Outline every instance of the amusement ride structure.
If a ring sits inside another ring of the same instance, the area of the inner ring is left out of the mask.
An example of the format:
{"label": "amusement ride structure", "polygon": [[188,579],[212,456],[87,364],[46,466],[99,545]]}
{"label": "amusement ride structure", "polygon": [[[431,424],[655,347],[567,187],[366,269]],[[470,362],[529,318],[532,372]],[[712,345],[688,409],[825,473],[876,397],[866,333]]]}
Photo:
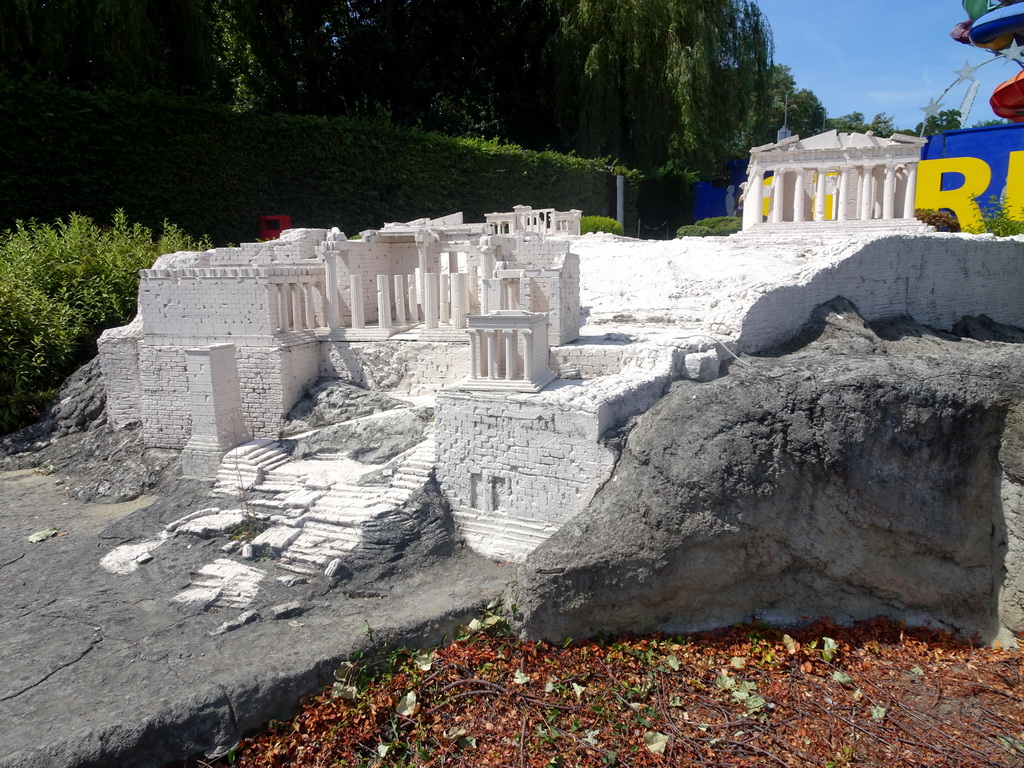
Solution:
{"label": "amusement ride structure", "polygon": [[1005,61],[1017,64],[1022,70],[995,88],[990,98],[990,105],[995,115],[1013,122],[1024,122],[1024,4],[1019,0],[963,0],[962,6],[970,18],[956,25],[951,33],[952,38],[958,42],[991,51],[993,58],[974,66],[967,62],[963,69],[957,71],[958,79],[949,86],[937,100],[922,108],[927,117],[937,116],[941,105],[941,99],[959,83],[970,82],[968,89],[960,108],[961,121],[965,123],[981,84],[973,74],[981,67],[993,61]]}

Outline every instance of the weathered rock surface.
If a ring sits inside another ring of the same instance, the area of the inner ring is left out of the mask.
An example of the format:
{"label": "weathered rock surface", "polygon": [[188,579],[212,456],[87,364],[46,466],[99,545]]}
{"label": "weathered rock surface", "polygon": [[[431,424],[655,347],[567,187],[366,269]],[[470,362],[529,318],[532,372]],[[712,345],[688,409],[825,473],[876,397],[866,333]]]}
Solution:
{"label": "weathered rock surface", "polygon": [[0,470],[38,469],[45,473],[57,473],[53,476],[62,483],[68,496],[83,501],[124,502],[172,483],[180,475],[178,451],[143,448],[140,425],[135,424],[116,430],[106,421],[105,394],[98,358],[84,365],[64,382],[44,416],[38,423],[0,439]]}
{"label": "weathered rock surface", "polygon": [[[867,326],[848,302],[839,299],[818,310],[799,338],[774,354],[732,365],[729,376],[707,384],[681,382],[637,422],[613,475],[589,508],[534,552],[521,569],[513,595],[525,633],[555,639],[605,632],[694,629],[723,625],[755,616],[784,623],[824,615],[843,621],[884,614],[917,622],[934,621],[992,641],[1024,628],[1024,394],[1021,377],[1024,349],[1020,344],[976,341],[933,331],[907,319]],[[994,323],[967,319],[962,327],[988,327],[992,339]],[[1014,339],[1014,329],[996,329],[999,338]]]}
{"label": "weathered rock surface", "polygon": [[433,419],[433,409],[426,407],[405,407],[339,423],[334,423],[297,438],[292,455],[295,459],[311,458],[321,454],[343,455],[347,458],[367,464],[384,464],[423,441],[426,430]]}
{"label": "weathered rock surface", "polygon": [[291,409],[287,416],[286,424],[281,434],[286,437],[293,436],[309,430],[336,424],[405,406],[405,403],[382,392],[368,390],[341,381],[329,380],[321,383],[315,387]]}
{"label": "weathered rock surface", "polygon": [[[178,481],[159,500],[142,499],[131,504],[87,504],[63,496],[50,478],[25,470],[0,474],[0,615],[0,765],[4,768],[157,768],[190,755],[219,754],[271,718],[285,718],[295,711],[299,698],[330,682],[334,668],[356,651],[381,647],[429,645],[451,635],[502,589],[508,574],[467,550],[455,551],[440,507],[425,495],[394,514],[380,529],[354,557],[358,572],[341,585],[322,578],[284,579],[272,561],[248,564],[266,572],[257,600],[243,609],[213,608],[174,599],[201,568],[221,555],[224,537],[200,538],[181,534],[153,548],[149,560],[127,575],[111,573],[98,566],[100,558],[118,544],[153,540],[167,523],[209,502],[209,486],[195,481]],[[34,545],[27,540],[31,532],[55,526],[62,534]]]}

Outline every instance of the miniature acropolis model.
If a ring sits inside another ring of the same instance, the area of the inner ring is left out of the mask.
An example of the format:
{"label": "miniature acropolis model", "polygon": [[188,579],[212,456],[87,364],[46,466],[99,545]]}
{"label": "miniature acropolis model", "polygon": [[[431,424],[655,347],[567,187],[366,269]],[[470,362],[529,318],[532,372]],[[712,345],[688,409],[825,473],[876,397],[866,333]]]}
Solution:
{"label": "miniature acropolis model", "polygon": [[917,168],[921,149],[927,140],[896,133],[888,140],[870,134],[840,133],[834,130],[805,139],[795,135],[776,143],[752,148],[743,203],[743,230],[781,225],[826,226],[908,228],[920,229],[924,226],[914,218]]}
{"label": "miniature acropolis model", "polygon": [[[395,513],[426,489],[438,489],[466,546],[493,559],[521,561],[589,505],[616,466],[616,432],[659,401],[676,380],[711,382],[734,353],[763,351],[794,337],[815,307],[843,295],[868,320],[907,315],[936,328],[951,328],[964,315],[984,314],[999,322],[1024,326],[1019,242],[983,240],[916,229],[910,219],[917,140],[830,135],[763,148],[752,153],[756,191],[762,170],[773,170],[779,186],[765,221],[734,237],[653,242],[608,236],[578,236],[578,213],[520,208],[472,225],[458,215],[383,226],[351,241],[336,229],[286,230],[280,240],[161,257],[141,278],[138,316],[129,326],[105,332],[99,344],[110,423],[140,423],[145,446],[181,450],[184,473],[215,480],[214,497],[266,514],[269,527],[251,545],[273,551],[275,567],[305,575],[338,573],[369,521]],[[358,424],[296,426],[292,408],[311,391],[326,392],[337,382],[380,391],[409,402]],[[377,419],[416,422],[408,443],[382,467],[336,453],[331,428],[379,428]],[[214,531],[236,523],[243,510],[210,507],[171,524],[176,531]],[[250,572],[223,565],[210,578]],[[844,167],[837,188],[827,180]]]}

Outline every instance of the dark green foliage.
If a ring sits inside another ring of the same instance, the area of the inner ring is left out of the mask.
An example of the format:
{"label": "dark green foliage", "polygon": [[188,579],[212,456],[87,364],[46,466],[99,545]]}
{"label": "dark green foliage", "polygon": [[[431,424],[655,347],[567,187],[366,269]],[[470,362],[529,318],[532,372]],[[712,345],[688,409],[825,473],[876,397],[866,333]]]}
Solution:
{"label": "dark green foliage", "polygon": [[470,221],[482,221],[484,214],[522,204],[602,214],[613,210],[616,171],[628,175],[627,220],[635,218],[637,173],[607,167],[607,163],[549,152],[532,152],[494,141],[451,138],[376,121],[240,113],[198,102],[154,93],[135,97],[112,94],[93,95],[40,86],[0,82],[0,221],[0,227],[12,226],[16,219],[54,219],[73,210],[96,218],[123,207],[130,219],[156,229],[166,218],[192,234],[209,233],[217,244],[255,240],[258,215],[290,214],[296,227],[338,226],[350,234],[385,223],[464,211]]}
{"label": "dark green foliage", "polygon": [[756,4],[743,0],[710,3],[699,0],[552,0],[559,20],[552,48],[557,120],[565,142],[588,156],[610,154],[629,164],[646,169],[667,166],[713,175],[725,162],[748,149],[740,143],[751,112],[767,112],[771,77],[772,42],[770,29]]}
{"label": "dark green foliage", "polygon": [[684,225],[678,228],[676,234],[676,238],[689,237],[706,237],[711,236],[714,234],[710,228],[697,225]]}
{"label": "dark green foliage", "polygon": [[218,61],[211,24],[212,0],[0,0],[0,74],[81,88],[136,90],[159,88],[180,92],[205,93],[214,90],[219,78]]}
{"label": "dark green foliage", "polygon": [[731,216],[722,216],[702,219],[691,225],[686,225],[679,228],[676,233],[676,238],[696,236],[702,237],[713,236],[727,236],[739,232],[742,228],[742,218]]}
{"label": "dark green foliage", "polygon": [[823,132],[826,119],[826,110],[816,95],[808,89],[798,88],[789,66],[775,64],[772,70],[770,95],[771,103],[768,111],[755,111],[750,114],[746,143],[751,147],[776,142],[778,130],[786,125],[793,134],[806,138]]}
{"label": "dark green foliage", "polygon": [[135,313],[138,289],[138,270],[149,267],[160,253],[208,247],[208,243],[194,243],[174,226],[165,224],[163,237],[154,244],[152,232],[137,224],[130,224],[122,211],[115,214],[111,226],[101,228],[85,217],[73,214],[67,220],[54,223],[18,222],[15,228],[0,235],[0,347],[5,351],[0,359],[0,434],[16,429],[38,415],[61,381],[80,363],[95,354],[95,340],[103,329],[127,323]]}
{"label": "dark green foliage", "polygon": [[618,235],[623,235],[623,226],[615,219],[610,217],[600,216],[583,216],[581,219],[581,234],[595,233],[600,232]]}
{"label": "dark green foliage", "polygon": [[80,329],[70,308],[49,298],[39,289],[0,276],[0,348],[4,349],[0,361],[0,434],[5,434],[25,424],[32,417],[39,414],[56,389],[73,356]]}

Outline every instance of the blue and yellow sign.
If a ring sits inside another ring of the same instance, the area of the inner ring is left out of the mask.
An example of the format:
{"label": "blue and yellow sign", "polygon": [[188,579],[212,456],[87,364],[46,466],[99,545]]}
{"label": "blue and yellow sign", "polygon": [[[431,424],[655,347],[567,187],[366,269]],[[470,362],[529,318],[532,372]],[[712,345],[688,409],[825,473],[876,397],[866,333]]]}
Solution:
{"label": "blue and yellow sign", "polygon": [[1024,220],[1024,124],[955,130],[930,137],[922,152],[922,160],[919,166],[915,202],[917,208],[951,211],[956,215],[962,227],[968,231],[981,229],[982,211],[991,212],[1002,206],[1012,218]]}

